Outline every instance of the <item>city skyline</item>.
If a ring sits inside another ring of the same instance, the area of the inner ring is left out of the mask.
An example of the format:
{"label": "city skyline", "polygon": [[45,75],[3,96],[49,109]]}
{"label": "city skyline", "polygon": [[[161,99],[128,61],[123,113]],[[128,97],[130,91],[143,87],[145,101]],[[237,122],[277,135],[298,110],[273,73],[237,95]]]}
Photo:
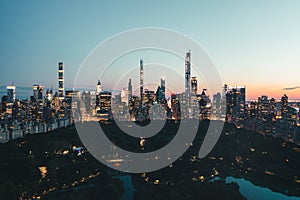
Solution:
{"label": "city skyline", "polygon": [[[89,86],[84,87],[80,87],[64,88],[64,83],[62,83],[62,88],[59,87],[60,82],[64,80],[63,75],[64,77],[64,62],[60,61],[59,60],[58,65],[61,70],[56,78],[56,81],[58,78],[58,83],[56,87],[52,85],[48,87],[43,86],[36,81],[32,81],[32,86],[27,87],[17,85],[13,82],[4,86],[0,86],[0,96],[5,96],[7,93],[7,87],[15,86],[15,98],[20,100],[25,99],[29,99],[32,94],[32,87],[36,87],[34,86],[39,85],[46,88],[42,93],[46,93],[47,90],[53,90],[62,96],[62,90],[78,90],[82,92],[87,91],[92,91],[96,92],[97,88],[96,82],[100,81],[103,83],[101,79],[89,80],[94,83]],[[195,74],[199,75],[195,69],[192,74],[192,79],[188,81],[183,79],[184,75],[182,74],[180,75],[182,79],[180,89],[172,90],[173,88],[166,86],[166,97],[171,98],[172,94],[186,93],[187,90],[196,94],[200,94],[204,88],[207,91],[207,85],[201,80],[202,76],[198,77]],[[141,89],[138,83],[140,81],[139,77],[140,63],[138,68],[137,66],[127,74],[127,78],[129,78],[131,82],[133,80],[134,86],[131,90],[133,95],[139,96],[141,93]],[[145,86],[143,90],[156,90],[157,86],[159,86],[159,80],[164,79],[164,83],[166,81],[166,75],[158,76],[155,75],[151,77],[155,82],[147,82],[143,85]],[[122,76],[123,81],[118,81],[114,88],[110,88],[104,85],[103,91],[107,91],[111,92],[115,95],[120,94],[126,85],[125,82],[129,79],[125,79]],[[250,98],[246,97],[246,101],[256,101],[262,96],[266,96],[270,98],[275,98],[276,101],[280,101],[280,98],[284,95],[290,96],[285,91],[277,98],[274,96],[270,96],[265,93],[262,93],[257,96],[254,96]],[[208,91],[208,96],[212,98],[216,93],[222,93],[222,87],[217,91]],[[190,85],[188,90],[185,85],[188,83],[192,84],[192,80],[196,80],[196,85],[193,87],[196,87],[196,93],[192,87]],[[154,66],[158,67],[163,64],[153,63],[146,63],[145,66]],[[231,87],[243,86],[247,88],[247,85],[233,85],[230,83],[223,83]],[[295,98],[288,98],[291,100],[298,101],[300,100],[300,96],[296,96]],[[146,74],[143,73],[143,77],[147,76],[151,70],[146,68]],[[187,63],[184,63],[185,66],[181,66],[182,71],[186,71],[186,67]],[[293,88],[286,88],[286,90],[290,90],[297,89],[297,87]],[[187,55],[191,53],[190,49],[185,56],[187,60]],[[167,80],[167,85],[170,84]],[[143,61],[141,58],[140,62]],[[167,76],[169,78],[172,76]],[[100,86],[103,87],[103,84]],[[109,78],[111,77],[107,76]]]}
{"label": "city skyline", "polygon": [[[79,2],[68,3],[55,1],[50,4],[42,2],[22,3],[1,3],[1,24],[4,28],[0,39],[2,44],[1,50],[2,70],[0,77],[0,85],[4,86],[14,82],[16,86],[20,85],[29,87],[37,83],[49,88],[57,88],[56,77],[56,63],[63,60],[66,66],[65,87],[71,89],[77,71],[83,60],[94,47],[107,38],[120,32],[139,27],[162,27],[172,29],[183,33],[191,37],[203,46],[215,63],[224,83],[232,85],[247,85],[246,99],[255,99],[259,96],[264,95],[278,99],[285,93],[292,99],[299,98],[299,83],[298,78],[300,62],[298,56],[300,40],[299,36],[300,30],[298,23],[300,15],[297,9],[300,2],[294,1],[289,1],[290,3],[275,1],[256,2],[249,4],[233,1],[222,4],[215,2],[189,2],[189,4],[172,2],[148,3],[141,4],[137,2],[130,5],[122,2],[118,7],[109,2],[84,5]],[[145,63],[152,63],[152,53],[144,57]],[[180,83],[176,92],[181,92],[184,86]],[[166,82],[170,83],[175,81],[167,77]],[[182,62],[178,62],[176,67],[182,68]],[[108,83],[106,88],[112,88],[112,83]],[[167,9],[170,11],[167,16],[163,11]],[[125,66],[133,66],[128,61]],[[136,56],[133,62],[141,58]],[[204,88],[200,82],[198,88]],[[172,3],[172,11],[168,8]],[[145,74],[147,69],[147,64],[145,64]],[[98,77],[91,77],[96,81]],[[170,58],[166,59],[172,64]],[[151,14],[155,9],[155,15]],[[186,14],[183,10],[188,10]]]}
{"label": "city skyline", "polygon": [[300,0],[206,1],[136,1],[95,1],[67,0],[39,1],[35,0],[21,1],[0,1],[0,58],[1,62],[0,85],[0,199],[104,199],[137,200],[170,199],[174,200],[191,199],[257,199],[300,200],[300,60],[299,56],[300,48]]}

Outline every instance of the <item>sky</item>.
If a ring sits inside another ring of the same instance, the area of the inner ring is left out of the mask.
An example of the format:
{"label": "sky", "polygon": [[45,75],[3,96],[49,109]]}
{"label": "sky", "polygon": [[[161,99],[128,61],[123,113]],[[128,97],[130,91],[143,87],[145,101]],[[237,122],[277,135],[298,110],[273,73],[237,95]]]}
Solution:
{"label": "sky", "polygon": [[[14,1],[2,0],[0,4],[0,23],[1,27],[0,40],[0,57],[1,63],[0,86],[4,86],[13,82],[16,86],[29,87],[37,83],[43,85],[47,88],[57,88],[57,63],[62,60],[65,65],[65,74],[66,88],[72,88],[78,71],[84,60],[97,45],[116,34],[132,29],[147,27],[158,27],[170,29],[180,32],[190,37],[203,47],[215,65],[225,84],[232,85],[245,85],[247,89],[247,99],[257,99],[258,96],[265,95],[279,99],[283,94],[287,94],[290,98],[300,98],[300,82],[299,78],[300,70],[300,1],[296,0],[278,1],[274,0],[240,1],[236,0],[220,1],[216,0],[208,1],[124,1],[73,1],[69,0],[61,1],[57,0],[49,1]],[[123,66],[138,67],[140,57],[147,63],[155,63],[156,54],[147,51],[129,55],[127,59],[131,58],[130,62],[121,62],[123,58],[113,67],[116,72]],[[184,80],[166,76],[166,84],[172,85],[173,92],[180,92],[184,87]],[[112,88],[117,80],[111,79],[102,83],[104,89]],[[173,59],[177,61],[176,67],[180,67],[179,72],[182,77],[184,73],[184,61]],[[88,80],[97,83],[98,74]],[[138,77],[132,77],[136,88],[138,83]],[[205,83],[199,80],[199,88],[205,88]],[[154,78],[159,84],[160,75]],[[154,71],[148,70],[148,74],[154,75]],[[132,66],[132,62],[136,63],[136,66]]]}

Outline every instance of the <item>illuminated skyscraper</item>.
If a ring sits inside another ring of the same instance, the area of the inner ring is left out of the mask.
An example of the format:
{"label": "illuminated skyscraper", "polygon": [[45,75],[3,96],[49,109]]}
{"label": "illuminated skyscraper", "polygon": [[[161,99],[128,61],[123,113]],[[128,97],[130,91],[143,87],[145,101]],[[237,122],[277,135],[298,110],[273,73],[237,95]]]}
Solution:
{"label": "illuminated skyscraper", "polygon": [[158,103],[162,104],[166,104],[165,91],[165,77],[163,77],[161,78],[161,82],[160,86],[158,86],[156,93],[156,95],[157,99],[156,99]]}
{"label": "illuminated skyscraper", "polygon": [[186,53],[185,62],[185,87],[186,103],[186,109],[189,109],[190,107],[190,94],[191,90],[190,87],[191,79],[190,81],[191,71],[191,55],[190,51]]}
{"label": "illuminated skyscraper", "polygon": [[43,98],[43,96],[44,86],[41,86],[37,84],[36,84],[34,85],[33,86],[33,96],[36,101],[38,100],[42,100]]}
{"label": "illuminated skyscraper", "polygon": [[288,112],[288,96],[285,94],[284,94],[281,99],[281,115],[283,118],[286,117],[286,116]]}
{"label": "illuminated skyscraper", "polygon": [[128,102],[131,100],[132,96],[132,86],[131,79],[129,79],[128,86]]}
{"label": "illuminated skyscraper", "polygon": [[128,88],[123,88],[121,92],[121,102],[125,103],[127,106],[128,104],[129,100],[128,102],[129,98],[129,93]]}
{"label": "illuminated skyscraper", "polygon": [[53,90],[51,89],[52,90],[47,90],[46,93],[46,98],[48,101],[52,101],[53,97]]}
{"label": "illuminated skyscraper", "polygon": [[58,88],[59,92],[59,99],[64,99],[64,69],[63,62],[59,62],[58,65],[58,84],[59,90]]}
{"label": "illuminated skyscraper", "polygon": [[15,94],[16,86],[12,85],[9,85],[6,87],[7,91],[7,98],[8,96],[7,102],[11,102],[15,101],[15,97],[16,95]]}
{"label": "illuminated skyscraper", "polygon": [[96,87],[96,95],[99,95],[102,91],[102,86],[100,81],[99,79]]}
{"label": "illuminated skyscraper", "polygon": [[102,86],[100,81],[99,79],[96,87],[96,103],[95,101],[96,105],[96,108],[95,106],[97,112],[100,108],[100,94],[102,91]]}
{"label": "illuminated skyscraper", "polygon": [[180,119],[180,105],[178,100],[176,94],[172,93],[171,96],[171,105],[172,115],[172,119],[176,121]]}
{"label": "illuminated skyscraper", "polygon": [[143,81],[144,77],[143,72],[143,60],[140,60],[140,99],[139,106],[140,110],[142,110],[143,102],[143,98],[144,100],[143,95]]}
{"label": "illuminated skyscraper", "polygon": [[165,76],[161,77],[161,87],[162,91],[163,99],[165,99],[165,77],[163,77]]}
{"label": "illuminated skyscraper", "polygon": [[196,77],[192,77],[191,83],[192,91],[193,94],[197,94],[197,78]]}
{"label": "illuminated skyscraper", "polygon": [[100,102],[99,101],[100,110],[97,111],[97,116],[99,121],[106,121],[110,120],[112,116],[111,111],[111,107],[112,93],[110,92],[104,91],[106,92],[102,92],[99,94],[99,98]]}
{"label": "illuminated skyscraper", "polygon": [[227,90],[226,99],[227,108],[226,121],[228,122],[232,122],[238,127],[243,127],[245,118],[245,96],[246,90],[245,86],[239,86],[235,87],[231,87]]}

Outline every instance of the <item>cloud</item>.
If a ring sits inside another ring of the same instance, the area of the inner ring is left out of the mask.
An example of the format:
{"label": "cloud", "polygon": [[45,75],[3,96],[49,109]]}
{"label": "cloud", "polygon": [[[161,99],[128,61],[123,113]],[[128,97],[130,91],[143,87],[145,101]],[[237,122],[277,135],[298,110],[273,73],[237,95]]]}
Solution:
{"label": "cloud", "polygon": [[281,90],[295,90],[300,88],[300,86],[293,86],[295,87],[290,87],[284,88]]}

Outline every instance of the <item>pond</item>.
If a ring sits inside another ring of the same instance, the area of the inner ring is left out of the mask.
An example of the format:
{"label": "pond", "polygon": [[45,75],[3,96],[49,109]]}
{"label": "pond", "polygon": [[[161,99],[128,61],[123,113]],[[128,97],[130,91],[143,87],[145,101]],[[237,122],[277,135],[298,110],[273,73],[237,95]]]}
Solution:
{"label": "pond", "polygon": [[131,177],[130,175],[127,175],[123,176],[114,176],[114,178],[118,178],[122,181],[124,188],[124,193],[121,199],[119,200],[133,200],[133,196],[136,191],[135,187],[133,186]]}
{"label": "pond", "polygon": [[[238,184],[240,193],[246,198],[249,200],[275,200],[273,199],[280,200],[300,200],[300,197],[290,196],[285,195],[281,193],[272,191],[268,188],[257,186],[246,180],[242,178],[226,177],[225,181],[227,184],[234,183]],[[217,177],[213,179],[210,181],[213,182],[221,179]]]}
{"label": "pond", "polygon": [[[273,199],[280,200],[300,200],[300,197],[290,196],[277,192],[272,191],[268,188],[257,186],[253,184],[249,181],[242,178],[226,177],[225,181],[226,183],[227,184],[234,183],[238,184],[240,193],[246,198],[249,200],[275,200]],[[123,183],[124,189],[125,191],[121,199],[122,200],[133,200],[133,196],[136,191],[135,187],[133,186],[131,177],[130,175],[127,175],[123,176],[114,176],[115,178],[119,178]],[[220,180],[219,176],[214,178],[209,182],[213,182],[219,180]]]}

